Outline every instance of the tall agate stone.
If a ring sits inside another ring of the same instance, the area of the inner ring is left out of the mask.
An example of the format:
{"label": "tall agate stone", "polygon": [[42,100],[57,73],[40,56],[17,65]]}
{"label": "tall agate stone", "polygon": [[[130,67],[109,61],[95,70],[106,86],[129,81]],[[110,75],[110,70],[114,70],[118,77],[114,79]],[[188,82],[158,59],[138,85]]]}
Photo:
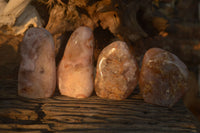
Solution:
{"label": "tall agate stone", "polygon": [[59,65],[58,70],[58,84],[60,92],[63,95],[76,98],[86,98],[90,96],[92,94],[93,90],[93,73],[94,69],[93,62],[93,53],[94,39],[93,34],[91,29],[87,27],[80,27],[74,31],[71,36],[69,40],[65,49],[63,57]]}
{"label": "tall agate stone", "polygon": [[158,105],[162,106],[171,107],[175,104],[186,91],[188,89],[187,85],[188,77],[188,70],[185,64],[175,55],[159,48],[151,48],[145,53],[140,74],[139,85],[141,90],[143,94],[144,101],[149,103]]}
{"label": "tall agate stone", "polygon": [[54,42],[51,35],[48,31],[43,28],[30,28],[25,34],[22,42],[20,48],[21,60],[18,77],[18,94],[21,96],[29,98],[44,98],[52,96],[54,92],[56,83],[56,76],[55,55]]}
{"label": "tall agate stone", "polygon": [[138,77],[139,73],[138,66],[134,57],[130,54],[129,49],[125,42],[119,41],[115,41],[103,49],[99,56],[97,64],[97,69],[95,81],[95,90],[97,95],[102,98],[117,100],[121,100],[127,98],[132,92],[136,86],[138,82]]}

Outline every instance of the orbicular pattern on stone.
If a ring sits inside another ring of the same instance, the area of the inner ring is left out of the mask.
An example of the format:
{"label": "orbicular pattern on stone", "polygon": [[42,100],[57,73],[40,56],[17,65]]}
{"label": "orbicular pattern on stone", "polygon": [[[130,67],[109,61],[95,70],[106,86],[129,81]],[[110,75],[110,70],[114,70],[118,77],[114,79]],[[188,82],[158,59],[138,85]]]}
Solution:
{"label": "orbicular pattern on stone", "polygon": [[125,42],[119,41],[115,41],[103,49],[99,56],[97,64],[97,70],[95,80],[95,89],[96,93],[99,97],[108,99],[121,100],[127,98],[132,92],[136,86],[138,82],[138,78],[139,72],[138,66],[134,57],[130,54],[129,49]]}
{"label": "orbicular pattern on stone", "polygon": [[163,106],[172,107],[180,98],[186,91],[188,89],[187,85],[188,77],[188,70],[185,64],[175,55],[167,51],[163,50],[159,48],[151,48],[145,53],[140,74],[139,85],[141,90],[143,94],[144,101],[153,104],[155,104]]}

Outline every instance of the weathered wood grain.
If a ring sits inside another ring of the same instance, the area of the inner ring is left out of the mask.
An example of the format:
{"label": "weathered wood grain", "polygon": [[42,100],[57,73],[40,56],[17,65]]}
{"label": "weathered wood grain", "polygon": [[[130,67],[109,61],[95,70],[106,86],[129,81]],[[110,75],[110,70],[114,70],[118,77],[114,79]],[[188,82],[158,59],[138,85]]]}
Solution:
{"label": "weathered wood grain", "polygon": [[[199,97],[200,95],[200,63],[198,66],[198,83],[199,93]],[[199,4],[200,4],[200,3],[199,2]],[[200,11],[200,8],[199,9]]]}
{"label": "weathered wood grain", "polygon": [[121,101],[107,100],[101,99],[94,95],[92,97],[85,99],[76,99],[58,95],[57,93],[53,98],[43,99],[36,99],[38,100],[28,99],[17,96],[17,81],[13,82],[12,80],[10,81],[0,81],[0,132],[31,132],[35,133],[42,132],[92,132],[96,133],[103,132],[136,132],[140,133],[149,132],[156,133],[154,132],[179,133],[200,133],[200,125],[190,112],[186,109],[181,101],[174,106],[174,107],[170,109],[145,103],[142,98],[141,95],[136,92],[130,97],[128,99]]}

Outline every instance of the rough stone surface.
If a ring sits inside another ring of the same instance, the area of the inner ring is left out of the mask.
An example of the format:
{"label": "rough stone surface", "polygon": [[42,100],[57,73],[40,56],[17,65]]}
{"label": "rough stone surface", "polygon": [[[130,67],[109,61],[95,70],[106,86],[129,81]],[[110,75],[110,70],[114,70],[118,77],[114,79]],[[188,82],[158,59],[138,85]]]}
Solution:
{"label": "rough stone surface", "polygon": [[77,98],[84,98],[88,97],[92,94],[93,90],[93,68],[94,70],[93,61],[93,55],[94,39],[93,34],[91,29],[87,27],[80,27],[74,31],[69,40],[65,49],[65,51],[62,59],[59,65],[58,70],[58,82],[60,93],[67,96]]}
{"label": "rough stone surface", "polygon": [[188,70],[185,64],[175,55],[159,48],[151,48],[145,53],[140,74],[139,85],[141,90],[143,94],[144,101],[152,104],[156,104],[162,106],[172,107],[180,98],[186,91],[188,89],[187,85],[188,79]]}
{"label": "rough stone surface", "polygon": [[31,98],[43,98],[52,96],[54,92],[56,83],[56,76],[55,55],[55,51],[53,39],[50,33],[46,30],[42,28],[30,28],[26,33],[21,44],[20,52],[22,58],[19,70],[18,81],[18,94],[21,96]]}
{"label": "rough stone surface", "polygon": [[96,93],[99,97],[108,99],[121,100],[127,98],[132,92],[136,86],[138,82],[138,78],[139,72],[138,66],[134,57],[130,54],[129,49],[125,42],[119,41],[115,41],[103,49],[99,56],[97,64],[97,69],[95,81],[95,89]]}

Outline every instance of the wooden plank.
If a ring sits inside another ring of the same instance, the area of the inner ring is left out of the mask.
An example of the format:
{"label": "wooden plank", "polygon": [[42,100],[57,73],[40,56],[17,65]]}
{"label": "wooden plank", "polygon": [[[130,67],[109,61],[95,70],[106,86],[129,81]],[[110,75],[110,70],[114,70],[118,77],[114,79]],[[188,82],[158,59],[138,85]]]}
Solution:
{"label": "wooden plank", "polygon": [[198,83],[199,93],[199,97],[200,95],[200,63],[198,66]]}
{"label": "wooden plank", "polygon": [[17,96],[17,82],[10,81],[6,83],[0,81],[0,132],[13,132],[11,131],[20,132],[67,132],[115,132],[136,132],[141,133],[145,132],[176,133],[200,133],[200,125],[190,112],[186,109],[181,101],[177,103],[174,107],[170,109],[163,107],[158,106],[145,103],[142,98],[140,94],[136,91],[132,96],[127,99],[121,101],[107,100],[99,98],[95,95],[89,98],[85,99],[76,99],[58,95],[51,98],[43,99],[32,100],[34,99],[28,99]]}

